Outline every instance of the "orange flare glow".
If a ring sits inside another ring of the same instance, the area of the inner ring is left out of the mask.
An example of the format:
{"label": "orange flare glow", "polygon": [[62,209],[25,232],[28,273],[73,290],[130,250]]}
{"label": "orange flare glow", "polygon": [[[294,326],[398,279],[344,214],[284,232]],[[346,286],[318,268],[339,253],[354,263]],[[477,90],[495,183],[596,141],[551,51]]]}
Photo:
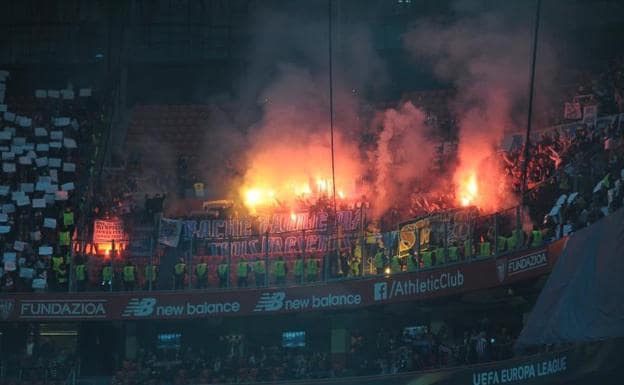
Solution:
{"label": "orange flare glow", "polygon": [[478,185],[475,171],[472,171],[467,178],[463,179],[459,188],[459,197],[461,205],[465,207],[473,204],[478,196]]}
{"label": "orange flare glow", "polygon": [[312,192],[310,187],[308,183],[304,183],[300,191],[302,195],[308,195]]}
{"label": "orange flare glow", "polygon": [[280,121],[289,115],[278,114],[266,129],[270,131],[275,130],[275,134],[288,131],[289,136],[283,140],[275,142],[275,135],[260,140],[254,148],[250,150],[249,163],[239,190],[241,200],[252,213],[272,209],[279,207],[297,211],[301,204],[307,206],[317,201],[332,197],[335,188],[337,198],[342,191],[342,199],[346,200],[359,195],[357,181],[361,173],[361,165],[358,161],[358,148],[343,143],[340,134],[335,137],[336,156],[335,185],[332,177],[331,154],[328,137],[323,130],[321,134],[312,134],[288,127],[286,130]]}
{"label": "orange flare glow", "polygon": [[[253,186],[246,186],[241,189],[241,193],[244,204],[254,214],[260,207],[270,207],[277,204],[286,203],[292,208],[296,199],[306,199],[310,198],[314,199],[331,196],[332,191],[330,178],[317,178],[313,185],[314,189],[310,188],[310,183],[292,181],[285,183],[281,186],[272,186],[268,188],[261,185]],[[337,196],[341,199],[346,199],[347,195],[343,189],[336,191]],[[301,176],[297,179],[303,179],[307,177]]]}
{"label": "orange flare glow", "polygon": [[258,188],[249,188],[245,193],[245,204],[249,207],[254,207],[262,203],[263,199],[263,195],[264,195],[262,190]]}

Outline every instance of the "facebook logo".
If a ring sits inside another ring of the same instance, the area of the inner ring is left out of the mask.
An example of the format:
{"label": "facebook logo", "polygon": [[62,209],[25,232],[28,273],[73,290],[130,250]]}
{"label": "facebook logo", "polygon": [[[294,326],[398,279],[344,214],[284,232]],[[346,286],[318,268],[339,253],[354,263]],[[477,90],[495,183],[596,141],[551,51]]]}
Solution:
{"label": "facebook logo", "polygon": [[374,284],[374,300],[377,301],[386,300],[388,297],[388,287],[386,282],[379,282]]}

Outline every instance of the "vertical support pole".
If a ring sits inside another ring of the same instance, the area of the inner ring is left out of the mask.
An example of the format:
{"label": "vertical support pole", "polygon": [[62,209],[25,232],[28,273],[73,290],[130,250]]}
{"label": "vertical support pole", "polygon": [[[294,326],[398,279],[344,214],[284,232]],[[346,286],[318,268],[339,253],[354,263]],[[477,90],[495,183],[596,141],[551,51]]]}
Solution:
{"label": "vertical support pole", "polygon": [[368,257],[367,252],[367,248],[365,247],[364,228],[364,214],[363,210],[364,206],[364,202],[360,202],[360,250],[361,258],[359,272],[360,277],[364,275],[364,263]]}
{"label": "vertical support pole", "polygon": [[415,236],[416,241],[417,251],[418,264],[418,268],[422,267],[420,263],[421,261],[420,243],[420,230],[417,226],[415,230],[416,234],[416,238]]}
{"label": "vertical support pole", "polygon": [[73,291],[74,283],[75,285],[74,278],[74,252],[73,248],[76,246],[70,237],[69,250],[68,277],[68,290],[69,292]]}
{"label": "vertical support pole", "polygon": [[188,289],[192,289],[192,270],[193,252],[193,248],[194,234],[191,234],[191,237],[189,243],[189,250],[187,256],[187,269],[188,279]]}
{"label": "vertical support pole", "polygon": [[232,242],[231,237],[228,239],[227,250],[227,262],[228,266],[227,283],[227,287],[230,288],[231,286],[231,275],[233,271],[232,269],[231,262],[231,244]]}
{"label": "vertical support pole", "polygon": [[115,243],[114,239],[110,241],[112,246],[110,256],[111,275],[111,279],[109,287],[109,291],[113,291],[113,287],[115,275],[114,268],[114,260],[116,252],[115,247]]}
{"label": "vertical support pole", "polygon": [[150,243],[149,252],[149,256],[148,269],[150,276],[148,280],[148,291],[152,291],[153,280],[155,279],[153,272],[154,272],[153,265],[154,242],[154,238],[151,236],[149,239]]}
{"label": "vertical support pole", "polygon": [[498,257],[499,253],[498,240],[498,213],[495,213],[494,216],[494,242],[495,254],[494,252],[495,257]]}
{"label": "vertical support pole", "polygon": [[267,230],[265,234],[265,243],[266,247],[265,252],[265,286],[269,287],[269,280],[270,276],[269,272],[271,267],[269,264],[269,231]]}
{"label": "vertical support pole", "polygon": [[449,234],[448,219],[445,219],[444,224],[444,255],[444,263],[447,263],[449,258],[448,257],[448,240]]}
{"label": "vertical support pole", "polygon": [[302,255],[302,265],[303,265],[302,269],[302,273],[300,279],[300,284],[302,284],[305,282],[305,278],[304,278],[307,272],[307,266],[306,264],[307,260],[307,256],[305,242],[305,227],[302,231],[303,243],[303,250],[301,251]]}

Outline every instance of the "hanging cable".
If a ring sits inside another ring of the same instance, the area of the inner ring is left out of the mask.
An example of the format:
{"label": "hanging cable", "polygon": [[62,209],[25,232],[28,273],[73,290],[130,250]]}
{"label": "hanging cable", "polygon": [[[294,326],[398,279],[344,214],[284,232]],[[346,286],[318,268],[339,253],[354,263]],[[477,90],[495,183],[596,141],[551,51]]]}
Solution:
{"label": "hanging cable", "polygon": [[521,189],[523,196],[523,200],[528,186],[528,178],[527,173],[530,154],[532,119],[532,113],[534,92],[535,69],[538,44],[538,38],[541,4],[541,0],[537,0],[533,39],[533,46],[530,82],[528,108],[527,128],[523,154],[523,160],[521,174]]}
{"label": "hanging cable", "polygon": [[328,45],[329,67],[329,110],[330,136],[331,158],[332,184],[333,212],[334,210],[334,221],[336,224],[336,216],[337,210],[336,197],[335,174],[334,138],[333,115],[333,76],[332,53],[332,0],[328,0]]}

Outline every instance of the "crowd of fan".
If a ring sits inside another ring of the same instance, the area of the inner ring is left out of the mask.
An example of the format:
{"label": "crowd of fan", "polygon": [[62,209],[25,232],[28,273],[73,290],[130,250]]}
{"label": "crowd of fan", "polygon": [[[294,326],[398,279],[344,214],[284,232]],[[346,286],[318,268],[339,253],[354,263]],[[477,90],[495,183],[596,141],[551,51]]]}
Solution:
{"label": "crowd of fan", "polygon": [[507,359],[513,356],[512,346],[514,339],[506,327],[491,328],[488,320],[484,319],[455,339],[449,338],[446,327],[442,327],[436,332],[415,332],[407,330],[401,331],[380,329],[377,334],[376,339],[366,346],[365,338],[360,335],[353,336],[351,340],[351,346],[349,358],[351,362],[348,366],[352,369],[352,374],[359,375],[392,374],[403,372],[416,371],[468,364],[482,363]]}
{"label": "crowd of fan", "polygon": [[[585,71],[579,74],[575,87],[563,95],[559,103],[559,107],[565,102],[577,101],[583,99],[587,96],[591,96],[592,102],[598,105],[602,114],[609,114],[624,113],[624,100],[623,96],[624,88],[624,56],[612,58],[601,71]],[[553,125],[564,123],[569,121],[562,112],[561,108],[558,108],[551,121]]]}
{"label": "crowd of fan", "polygon": [[[596,127],[593,123],[579,124],[579,119],[583,118],[584,106],[595,106],[601,116],[624,113],[624,57],[616,57],[603,70],[596,72],[584,72],[579,74],[575,85],[562,93],[561,98],[555,101],[547,119],[535,118],[554,128],[533,136],[533,146],[530,147],[529,160],[527,167],[527,187],[532,188],[552,178],[567,161],[578,153],[574,143],[583,142],[582,136],[601,135],[604,127]],[[454,191],[453,186],[443,185],[433,195],[421,190],[416,187],[410,198],[409,216],[413,217],[455,207],[456,197],[448,191]],[[507,143],[511,147],[498,153],[499,159],[491,159],[500,163],[507,177],[504,182],[519,194],[523,185],[521,180],[523,161],[522,145],[525,135],[518,135]],[[573,118],[566,118],[564,111],[564,103],[579,103],[579,115]],[[446,157],[442,154],[439,160],[443,164],[453,164],[452,158]],[[436,181],[436,183],[450,183],[447,181]],[[451,144],[445,142],[444,147]]]}
{"label": "crowd of fan", "polygon": [[174,350],[141,350],[136,359],[124,361],[112,380],[113,385],[151,384],[172,383],[177,385],[194,384],[265,382],[392,374],[425,370],[501,360],[512,357],[513,335],[504,327],[494,327],[485,319],[455,339],[449,338],[447,328],[442,327],[436,332],[410,330],[396,331],[380,328],[378,332],[368,335],[356,330],[352,332],[347,353],[341,358],[333,359],[328,352],[305,347],[291,348],[276,346],[249,346],[237,338],[222,338],[223,346],[220,354],[210,353],[205,349],[182,348]]}
{"label": "crowd of fan", "polygon": [[533,193],[545,198],[542,209],[547,213],[543,219],[549,237],[556,238],[567,235],[591,224],[622,207],[624,203],[624,139],[624,122],[618,126],[611,125],[602,132],[584,136],[573,143],[575,158],[553,178]]}
{"label": "crowd of fan", "polygon": [[[622,206],[624,190],[621,186],[624,166],[624,122],[614,119],[602,129],[591,128],[584,124],[579,124],[561,134],[557,128],[542,135],[532,150],[536,166],[544,171],[531,173],[535,178],[530,180],[536,185],[530,192],[529,205],[532,222],[544,224],[514,235],[515,211],[506,217],[499,215],[496,229],[490,217],[479,218],[474,224],[474,237],[469,245],[461,244],[450,244],[446,249],[440,244],[435,248],[435,237],[431,238],[429,247],[407,257],[399,258],[391,253],[391,248],[378,248],[379,240],[375,238],[370,246],[367,235],[365,248],[361,248],[356,245],[354,249],[325,255],[306,256],[305,260],[314,257],[317,262],[313,280],[303,275],[303,261],[301,278],[296,277],[297,265],[300,256],[285,258],[286,271],[282,279],[275,278],[274,265],[278,262],[272,261],[257,274],[256,265],[265,263],[263,258],[253,258],[242,261],[232,260],[232,265],[224,271],[229,277],[230,287],[238,286],[247,287],[252,279],[256,286],[266,286],[265,269],[269,269],[269,284],[311,282],[316,280],[358,276],[362,274],[408,271],[476,257],[487,257],[495,253],[511,252],[526,247],[538,247],[545,241],[558,239],[592,223]],[[225,263],[222,257],[202,257],[188,266],[184,260],[175,265],[171,271],[162,271],[156,265],[153,276],[164,274],[171,277],[160,289],[224,287],[227,280],[219,272],[219,265]],[[111,278],[105,279],[99,272],[92,276],[91,288],[104,287],[107,291],[110,286],[99,284],[117,279],[116,289],[146,287],[147,267],[127,262],[117,264],[110,274]],[[150,217],[161,209],[164,196],[146,199],[145,211]],[[519,169],[517,162],[509,162],[508,175],[512,175]],[[364,265],[363,249],[373,265],[372,271]],[[132,269],[130,282],[125,281],[125,269]],[[105,264],[97,269],[108,269],[109,264]],[[391,240],[384,240],[382,244],[393,244]],[[152,289],[159,288],[153,283]]]}
{"label": "crowd of fan", "polygon": [[[4,244],[3,253],[1,290],[22,290],[52,288],[63,290],[67,289],[67,257],[80,202],[74,189],[81,186],[80,177],[85,171],[80,160],[88,158],[94,146],[96,127],[102,120],[98,107],[92,97],[69,99],[36,99],[29,124],[21,124],[26,117],[14,116],[12,125],[17,126],[1,144],[6,144],[6,163],[14,163],[16,172],[3,173],[0,188],[5,187],[0,222]],[[624,165],[622,156],[624,125],[619,116],[612,118],[600,118],[601,124],[576,122],[542,131],[530,149],[527,177],[528,186],[532,188],[528,198],[532,223],[540,223],[544,239],[556,239],[597,220],[622,205],[621,171]],[[136,179],[111,177],[102,193],[95,196],[94,208],[86,220],[116,216],[124,218],[130,234],[134,225],[154,224],[163,209],[166,195],[145,195],[144,208],[133,200],[138,186]],[[457,244],[423,250],[413,264],[419,268],[475,256],[488,256],[501,251],[513,251],[516,246],[501,249],[501,235],[511,235],[512,229],[499,217],[498,230],[491,223],[475,226],[471,245]],[[333,278],[359,275],[366,271],[362,249],[355,249],[318,257],[320,278]],[[116,289],[126,286],[123,277],[126,263],[120,263],[109,272],[110,278],[101,277],[108,264],[92,265],[78,275],[88,278],[79,288],[111,287],[101,282],[119,280]],[[500,153],[499,161],[507,176],[507,183],[520,193],[523,154],[520,145],[511,146],[509,151]],[[412,202],[427,211],[451,208],[455,199],[449,193]],[[186,268],[184,280],[175,279],[175,271],[161,271],[157,266],[154,274],[172,275],[171,282],[184,282],[181,287],[198,287],[194,264]],[[148,268],[137,263],[132,287],[143,286]],[[216,287],[219,256],[209,260],[207,271]],[[86,253],[78,252],[74,265],[84,270],[84,262],[93,260]],[[373,248],[365,254],[377,274],[380,264],[375,261],[377,249]],[[533,233],[525,228],[525,236],[515,244],[531,247]],[[47,165],[39,165],[39,145],[47,145]],[[178,160],[178,179],[185,178],[187,166],[184,157]],[[31,202],[21,207],[18,203],[20,190],[35,190],[26,194]],[[392,267],[393,257],[386,246],[383,267]],[[238,267],[234,262],[229,270],[232,284],[238,280]],[[410,265],[402,258],[398,269],[393,267],[391,272],[410,271]],[[40,180],[62,191],[38,191]],[[31,207],[40,199],[48,199],[42,209]],[[285,259],[292,273],[296,262],[294,257]],[[37,136],[33,127],[43,127],[46,135]],[[140,160],[132,160],[128,167],[140,167]],[[50,145],[58,140],[50,137],[53,133],[61,144],[60,148]],[[30,164],[21,164],[21,159],[30,157]],[[52,165],[52,159],[61,163],[58,167]],[[22,146],[22,154],[12,154]],[[384,239],[383,245],[395,244]],[[58,117],[70,116],[60,122]],[[4,113],[4,120],[12,117]],[[428,253],[434,256],[430,263]]]}
{"label": "crowd of fan", "polygon": [[[621,186],[624,175],[624,117],[616,115],[597,119],[596,123],[575,123],[552,128],[540,134],[538,140],[530,149],[527,177],[528,194],[525,198],[524,202],[529,211],[531,222],[538,224],[545,240],[554,240],[578,230],[615,211],[623,205],[624,190]],[[517,193],[521,192],[522,157],[521,149],[517,147],[507,152],[501,152],[500,156],[508,179],[507,183],[512,186]]]}
{"label": "crowd of fan", "polygon": [[267,381],[272,382],[281,380],[303,378],[326,378],[336,376],[331,364],[327,353],[299,351],[274,346],[270,347],[260,347],[257,351],[244,354],[239,353],[237,349],[230,349],[222,354],[209,354],[204,350],[183,349],[166,357],[156,352],[141,351],[137,359],[133,361],[124,361],[121,367],[112,380],[112,384],[128,385],[137,384],[158,384],[171,382],[177,384],[202,383],[229,383]]}
{"label": "crowd of fan", "polygon": [[[74,90],[71,85],[62,90],[38,90],[35,97],[8,95],[6,104],[0,104],[0,120],[5,128],[0,133],[0,147],[2,154],[2,172],[0,178],[0,285],[0,291],[33,290],[44,290],[52,286],[67,286],[69,247],[83,202],[80,191],[92,170],[89,160],[96,150],[98,137],[103,119],[99,106],[89,89]],[[0,70],[0,83],[3,99],[10,73]]]}
{"label": "crowd of fan", "polygon": [[[553,123],[560,125],[541,133],[537,142],[530,148],[529,161],[527,169],[527,184],[530,189],[546,182],[561,184],[560,194],[568,194],[573,188],[584,196],[591,182],[597,183],[598,173],[603,177],[610,171],[612,180],[617,179],[616,170],[607,170],[603,165],[610,162],[612,166],[622,162],[621,141],[624,136],[624,123],[618,114],[624,113],[624,58],[618,57],[609,62],[608,68],[598,74],[586,73],[580,76],[577,87],[560,101],[558,117]],[[520,192],[522,157],[520,146],[516,147],[507,153],[502,153],[507,173],[513,180],[512,185]],[[592,119],[582,115],[583,120],[572,122],[564,116],[562,106],[566,102],[579,103],[579,114],[585,114],[584,107],[595,106],[600,115],[609,117]],[[544,201],[544,189],[534,189],[531,195],[531,202],[538,204]],[[581,187],[578,183],[586,185]]]}
{"label": "crowd of fan", "polygon": [[[475,257],[487,257],[496,252],[510,252],[520,248],[540,245],[542,239],[557,239],[596,220],[621,206],[623,189],[619,180],[623,162],[621,137],[624,125],[615,120],[603,130],[592,130],[580,123],[573,132],[567,131],[565,141],[556,129],[541,136],[540,141],[534,146],[533,157],[544,160],[545,154],[557,154],[557,161],[548,165],[549,170],[544,173],[531,193],[533,223],[542,223],[545,213],[551,212],[541,229],[525,232],[512,248],[510,240],[500,236],[512,234],[512,224],[516,222],[498,217],[498,238],[492,222],[486,218],[475,221],[474,238],[468,250],[464,244],[451,244],[448,248],[431,246],[405,258],[396,259],[389,248],[379,249],[377,236],[369,246],[367,235],[364,248],[373,265],[372,270],[363,265],[363,248],[356,247],[352,250],[313,256],[317,262],[313,280],[307,277],[308,267],[302,268],[302,279],[296,276],[298,256],[285,257],[285,276],[279,280],[273,269],[276,262],[272,261],[261,271],[269,270],[269,284],[308,282],[343,277],[352,277],[371,272],[375,274],[385,273],[387,268],[392,274]],[[79,290],[103,288],[109,290],[148,288],[147,278],[151,271],[154,278],[151,289],[172,289],[216,287],[224,287],[226,281],[219,272],[219,265],[225,263],[222,257],[202,257],[187,267],[186,260],[182,260],[169,271],[161,271],[157,263],[150,271],[146,260],[128,260],[89,266],[78,275],[86,278],[75,287]],[[253,258],[243,261],[232,260],[232,264],[225,272],[230,276],[229,287],[254,285],[265,286],[267,281],[263,273],[257,274],[256,265],[264,262],[264,258]],[[162,209],[164,197],[157,195],[153,198],[146,196],[143,221],[151,222]],[[88,258],[79,252],[75,261],[75,269],[84,268]],[[571,197],[559,203],[559,210],[552,211],[550,207],[563,193]],[[159,286],[155,281],[163,273],[166,277]],[[600,188],[591,190],[597,180],[601,181]],[[540,239],[535,242],[535,231],[541,232]],[[391,240],[383,240],[383,244],[393,244]],[[246,267],[239,266],[241,261]]]}
{"label": "crowd of fan", "polygon": [[5,373],[3,373],[5,380],[0,380],[0,385],[58,385],[65,384],[69,374],[74,367],[77,361],[76,355],[69,349],[60,345],[55,343],[50,337],[44,337],[38,340],[33,332],[27,338],[25,346],[21,349],[16,349],[12,354],[8,354],[0,361],[4,366]]}

